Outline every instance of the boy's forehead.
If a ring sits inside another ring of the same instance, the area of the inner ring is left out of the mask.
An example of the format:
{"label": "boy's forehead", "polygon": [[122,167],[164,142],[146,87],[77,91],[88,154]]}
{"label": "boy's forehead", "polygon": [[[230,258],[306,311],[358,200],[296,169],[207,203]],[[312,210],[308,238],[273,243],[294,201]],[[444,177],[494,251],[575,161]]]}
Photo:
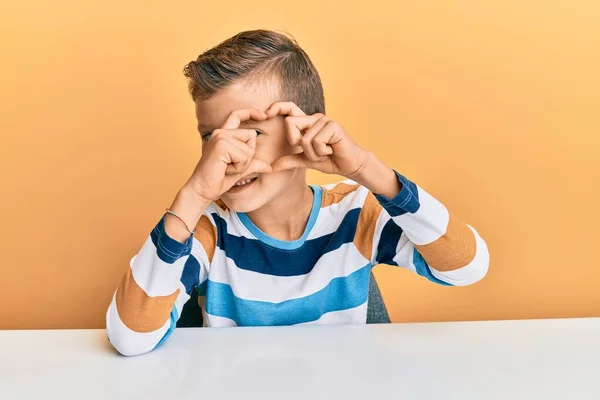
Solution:
{"label": "boy's forehead", "polygon": [[205,100],[197,99],[195,103],[196,117],[200,128],[207,129],[216,129],[223,125],[228,116],[235,110],[246,108],[254,108],[264,112],[276,101],[276,95],[264,84],[248,84],[236,83],[224,89]]}

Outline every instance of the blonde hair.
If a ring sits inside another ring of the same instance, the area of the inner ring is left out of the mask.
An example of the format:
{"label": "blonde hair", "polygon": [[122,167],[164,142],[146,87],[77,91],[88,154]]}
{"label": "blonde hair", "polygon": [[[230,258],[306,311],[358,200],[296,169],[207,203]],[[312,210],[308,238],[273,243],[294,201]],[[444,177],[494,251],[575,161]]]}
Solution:
{"label": "blonde hair", "polygon": [[192,98],[208,99],[217,92],[235,83],[245,81],[253,83],[274,79],[278,84],[280,101],[293,101],[307,114],[325,113],[325,104],[322,84],[318,72],[308,56],[300,47],[295,40],[281,33],[267,30],[253,30],[239,33],[203,53],[184,67],[184,72]]}

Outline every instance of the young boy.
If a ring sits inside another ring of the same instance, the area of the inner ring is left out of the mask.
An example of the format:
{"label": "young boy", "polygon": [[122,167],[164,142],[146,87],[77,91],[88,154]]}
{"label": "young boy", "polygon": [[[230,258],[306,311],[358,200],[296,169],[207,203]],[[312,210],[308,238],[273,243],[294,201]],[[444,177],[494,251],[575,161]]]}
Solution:
{"label": "young boy", "polygon": [[[114,296],[107,313],[107,332],[112,345],[123,355],[145,354],[159,345],[172,333],[183,306],[196,286],[200,293],[206,326],[214,327],[272,325],[365,323],[370,272],[373,265],[381,263],[405,267],[437,283],[448,285],[467,285],[478,281],[487,273],[489,257],[486,245],[474,229],[453,217],[441,203],[352,140],[340,125],[326,117],[321,78],[307,55],[296,43],[280,33],[258,30],[241,33],[202,54],[184,68],[194,102],[204,152],[196,168],[131,263]],[[328,188],[306,185],[306,168],[344,176],[349,180]]]}

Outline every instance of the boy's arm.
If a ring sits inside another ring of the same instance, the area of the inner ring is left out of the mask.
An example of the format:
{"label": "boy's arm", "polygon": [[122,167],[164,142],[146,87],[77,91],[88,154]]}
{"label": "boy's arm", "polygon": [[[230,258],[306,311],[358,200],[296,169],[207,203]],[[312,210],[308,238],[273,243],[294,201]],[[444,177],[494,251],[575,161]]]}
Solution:
{"label": "boy's arm", "polygon": [[[370,232],[364,237],[354,237],[357,241],[363,240],[363,253],[373,264],[379,262],[406,266],[438,283],[457,285],[466,285],[480,280],[487,272],[489,261],[487,246],[474,229],[455,219],[441,203],[387,166],[375,155],[361,148],[339,124],[322,114],[306,115],[296,104],[288,102],[276,102],[266,111],[267,116],[284,115],[289,144],[303,148],[301,153],[283,156],[272,164],[273,171],[295,168],[311,168],[325,173],[341,175],[355,181],[378,195],[369,194],[361,213],[369,228],[361,233]],[[376,222],[374,236],[370,235],[372,224]]]}
{"label": "boy's arm", "polygon": [[[126,355],[136,355],[151,351],[171,334],[184,304],[189,299],[192,288],[205,281],[216,243],[216,229],[204,213],[208,206],[243,177],[255,173],[268,173],[272,168],[265,162],[254,158],[257,132],[252,129],[239,129],[242,122],[250,120],[260,121],[267,118],[265,112],[249,108],[232,111],[222,128],[214,130],[203,146],[203,154],[189,180],[179,192],[170,208],[175,215],[167,214],[157,225],[137,256],[132,259],[130,267],[115,294],[108,310],[106,320],[109,340],[118,351]],[[197,230],[194,240],[189,233],[194,225]]]}
{"label": "boy's arm", "polygon": [[473,228],[458,219],[441,203],[415,184],[388,167],[374,155],[371,162],[367,163],[356,180],[372,192],[370,204],[383,208],[380,213],[373,214],[378,215],[374,231],[372,264],[382,263],[403,266],[439,284],[462,286],[477,282],[486,275],[489,264],[489,253],[485,242]]}
{"label": "boy's arm", "polygon": [[202,216],[197,226],[196,240],[188,235],[188,239],[183,243],[173,239],[165,229],[165,217],[160,221],[154,229],[138,254],[131,260],[130,265],[113,297],[106,316],[106,324],[109,341],[122,355],[138,355],[151,351],[168,338],[174,329],[184,304],[188,301],[192,290],[206,279],[211,256],[214,252],[215,238],[214,228],[208,217]]}

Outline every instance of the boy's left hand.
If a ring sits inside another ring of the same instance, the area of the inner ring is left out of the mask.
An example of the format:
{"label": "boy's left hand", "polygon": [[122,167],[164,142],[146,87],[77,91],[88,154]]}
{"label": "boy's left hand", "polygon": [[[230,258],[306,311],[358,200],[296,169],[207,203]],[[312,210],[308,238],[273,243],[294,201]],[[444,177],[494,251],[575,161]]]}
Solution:
{"label": "boy's left hand", "polygon": [[268,119],[280,115],[285,116],[286,132],[288,140],[292,146],[298,146],[302,149],[300,153],[281,157],[272,164],[273,172],[296,168],[308,168],[331,174],[341,175],[352,180],[360,174],[368,159],[368,152],[359,146],[345,131],[337,122],[331,120],[322,114],[307,115],[295,104],[291,102],[276,102],[266,112]]}

